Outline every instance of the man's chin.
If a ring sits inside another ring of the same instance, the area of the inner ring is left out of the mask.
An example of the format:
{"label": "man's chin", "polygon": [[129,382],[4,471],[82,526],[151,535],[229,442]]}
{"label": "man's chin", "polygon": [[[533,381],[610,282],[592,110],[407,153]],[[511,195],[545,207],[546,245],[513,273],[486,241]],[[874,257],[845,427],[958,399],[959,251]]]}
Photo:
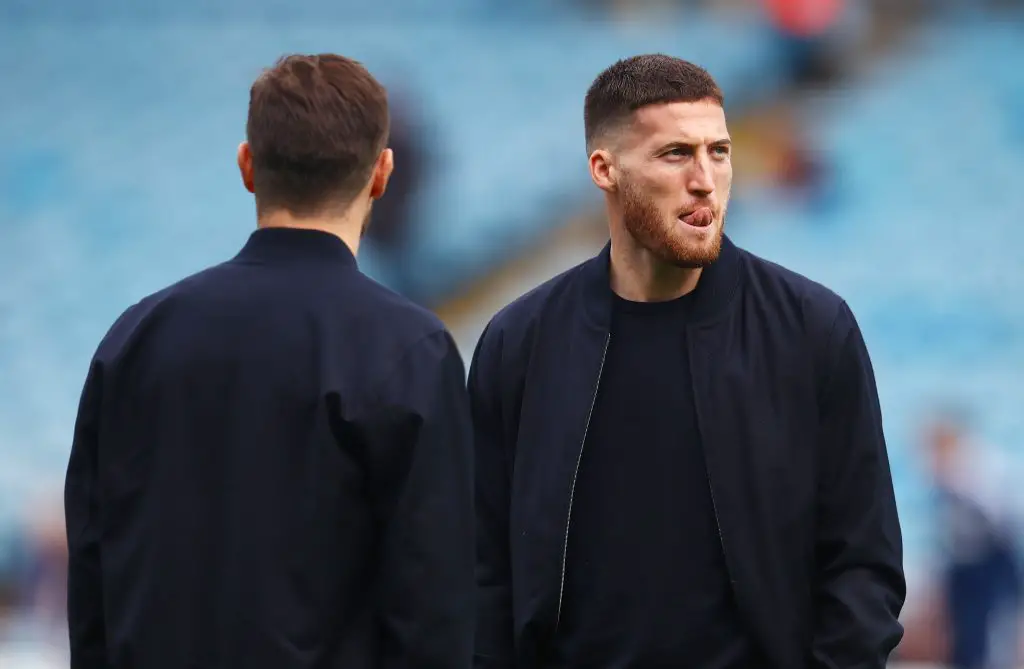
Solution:
{"label": "man's chin", "polygon": [[717,259],[717,254],[713,256],[709,255],[702,256],[690,255],[683,257],[675,257],[665,259],[672,265],[681,269],[702,269],[714,263]]}
{"label": "man's chin", "polygon": [[669,245],[661,255],[664,260],[677,267],[687,269],[697,269],[709,266],[717,260],[721,252],[722,240],[721,230],[713,233],[711,238],[696,243],[689,240],[685,242],[681,241]]}

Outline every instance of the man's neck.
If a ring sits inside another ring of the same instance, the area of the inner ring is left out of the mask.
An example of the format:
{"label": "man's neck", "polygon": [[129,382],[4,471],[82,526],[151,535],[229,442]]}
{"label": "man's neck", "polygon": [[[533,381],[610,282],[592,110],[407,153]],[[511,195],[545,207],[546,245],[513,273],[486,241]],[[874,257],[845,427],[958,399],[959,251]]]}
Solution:
{"label": "man's neck", "polygon": [[362,230],[362,224],[354,220],[348,211],[342,216],[333,216],[297,217],[286,211],[274,211],[258,217],[258,228],[286,228],[316,230],[331,234],[342,240],[349,248],[355,257],[358,253]]}
{"label": "man's neck", "polygon": [[681,268],[665,262],[644,248],[626,243],[617,243],[613,238],[611,250],[611,262],[610,273],[612,290],[623,299],[639,302],[655,302],[672,300],[687,294],[695,289],[702,272],[702,268]]}

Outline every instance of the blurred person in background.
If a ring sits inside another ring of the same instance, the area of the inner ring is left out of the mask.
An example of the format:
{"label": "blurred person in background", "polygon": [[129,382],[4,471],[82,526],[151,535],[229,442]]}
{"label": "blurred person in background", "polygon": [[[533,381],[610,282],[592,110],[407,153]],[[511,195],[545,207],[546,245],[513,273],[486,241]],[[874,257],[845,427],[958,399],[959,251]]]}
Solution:
{"label": "blurred person in background", "polygon": [[836,33],[846,8],[846,0],[762,0],[769,19],[778,32],[791,83],[796,86],[826,86],[833,83],[840,74],[845,60]]}
{"label": "blurred person in background", "polygon": [[9,548],[0,563],[0,667],[15,669],[29,668],[50,669],[66,668],[68,664],[66,601],[67,595],[67,553],[62,509],[58,501],[60,497],[44,492],[39,498],[26,504],[28,514],[11,535],[1,538]]}
{"label": "blurred person in background", "polygon": [[22,603],[19,596],[21,585],[17,571],[14,565],[0,563],[0,649],[11,635],[10,628],[15,621]]}
{"label": "blurred person in background", "polygon": [[49,503],[32,505],[33,512],[29,519],[25,562],[21,580],[21,607],[32,621],[50,630],[66,626],[66,610],[68,559],[63,511]]}
{"label": "blurred person in background", "polygon": [[69,569],[68,611],[72,669],[182,669],[186,667],[234,667],[278,669],[362,667],[463,667],[471,663],[474,583],[472,436],[463,361],[440,320],[359,273],[355,258],[375,200],[383,196],[392,168],[386,91],[361,64],[338,55],[285,57],[259,77],[251,88],[247,134],[237,153],[242,182],[255,197],[258,226],[236,257],[141,300],[120,317],[97,348],[82,394],[65,484]]}
{"label": "blurred person in background", "polygon": [[577,4],[590,11],[595,11],[614,19],[625,20],[631,20],[637,18],[656,18],[661,15],[668,14],[676,17],[681,12],[685,15],[691,12],[695,13],[705,11],[722,0],[576,0]]}
{"label": "blurred person in background", "polygon": [[365,239],[376,247],[387,264],[392,287],[404,295],[415,298],[416,290],[408,271],[410,265],[408,255],[416,221],[416,204],[428,170],[430,155],[418,122],[418,113],[414,106],[408,103],[396,103],[395,96],[390,94],[390,116],[389,147],[396,157],[397,166],[388,182],[388,197],[381,199],[374,204],[373,223],[366,231]]}
{"label": "blurred person in background", "polygon": [[903,634],[898,619],[905,597],[901,536],[872,365],[855,317],[842,298],[820,285],[738,248],[723,234],[732,181],[731,145],[720,88],[706,71],[691,63],[664,55],[642,55],[618,62],[598,76],[585,96],[584,113],[590,176],[604,194],[611,241],[598,256],[556,277],[507,306],[489,322],[474,354],[469,380],[476,439],[479,604],[476,667],[617,668],[687,667],[694,669],[853,667],[882,669]]}
{"label": "blurred person in background", "polygon": [[833,197],[836,193],[835,180],[831,166],[822,154],[817,151],[799,121],[797,109],[783,102],[778,110],[772,135],[775,162],[774,167],[775,184],[783,198],[792,199],[811,210],[820,213],[826,213],[833,202]]}
{"label": "blurred person in background", "polygon": [[932,471],[939,512],[938,528],[944,560],[938,584],[938,595],[944,614],[949,665],[955,669],[1007,668],[1017,666],[1016,650],[1021,613],[1022,578],[1019,549],[1014,538],[1014,524],[999,485],[990,475],[980,476],[979,454],[967,437],[965,420],[961,411],[943,411],[927,424],[924,435],[926,454]]}

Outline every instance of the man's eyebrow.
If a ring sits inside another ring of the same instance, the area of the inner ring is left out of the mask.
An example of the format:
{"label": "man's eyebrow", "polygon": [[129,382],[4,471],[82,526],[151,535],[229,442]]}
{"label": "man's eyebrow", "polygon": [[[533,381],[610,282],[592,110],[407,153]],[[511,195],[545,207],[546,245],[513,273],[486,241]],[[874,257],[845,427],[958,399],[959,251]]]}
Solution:
{"label": "man's eyebrow", "polygon": [[[658,152],[666,151],[678,148],[685,148],[692,149],[704,143],[697,140],[674,140],[659,147]],[[721,138],[708,143],[708,146],[716,147],[731,146],[732,142],[731,138]]]}

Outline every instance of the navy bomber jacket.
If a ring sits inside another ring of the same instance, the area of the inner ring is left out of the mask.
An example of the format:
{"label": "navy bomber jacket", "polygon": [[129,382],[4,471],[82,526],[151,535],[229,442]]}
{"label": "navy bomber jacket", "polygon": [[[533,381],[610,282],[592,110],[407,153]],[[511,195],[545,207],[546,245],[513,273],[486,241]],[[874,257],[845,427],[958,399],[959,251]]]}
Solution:
{"label": "navy bomber jacket", "polygon": [[[901,536],[872,365],[857,323],[847,303],[827,288],[745,251],[726,239],[719,259],[705,270],[687,338],[697,415],[729,571],[742,614],[754,638],[777,669],[882,669],[904,632],[898,618],[905,599]],[[610,334],[609,246],[600,255],[550,280],[507,306],[490,321],[475,351],[469,377],[476,446],[477,564],[478,609],[474,665],[478,668],[542,668],[559,621],[572,488]]]}

